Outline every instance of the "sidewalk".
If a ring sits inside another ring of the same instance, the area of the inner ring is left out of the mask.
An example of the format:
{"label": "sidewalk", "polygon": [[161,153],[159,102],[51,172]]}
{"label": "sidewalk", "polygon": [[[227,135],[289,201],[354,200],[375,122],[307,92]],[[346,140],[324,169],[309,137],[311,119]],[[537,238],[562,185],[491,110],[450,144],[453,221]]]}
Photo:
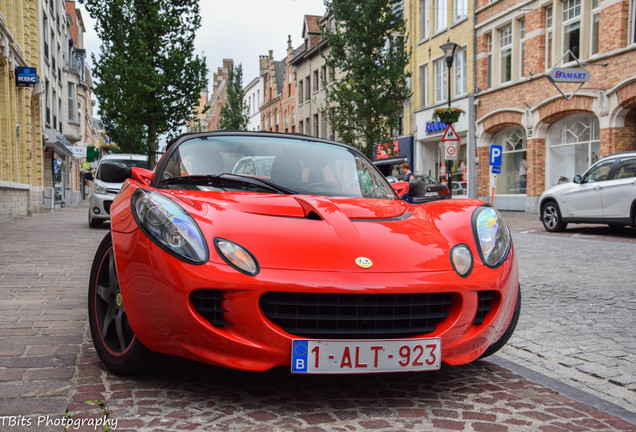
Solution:
{"label": "sidewalk", "polygon": [[[85,332],[86,320],[86,293],[92,257],[107,229],[89,230],[87,220],[87,207],[80,206],[8,221],[0,223],[0,416],[58,415],[65,412],[76,372],[76,364]],[[7,423],[0,430],[6,430]]]}

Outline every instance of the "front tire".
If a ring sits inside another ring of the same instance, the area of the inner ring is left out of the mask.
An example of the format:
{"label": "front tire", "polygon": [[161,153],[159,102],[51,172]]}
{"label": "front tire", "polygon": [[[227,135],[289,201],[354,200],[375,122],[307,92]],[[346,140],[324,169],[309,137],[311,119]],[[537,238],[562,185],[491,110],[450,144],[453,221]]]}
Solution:
{"label": "front tire", "polygon": [[97,353],[108,370],[119,375],[132,375],[140,373],[147,363],[150,352],[136,337],[128,321],[119,285],[113,250],[112,235],[109,231],[99,246],[92,265],[89,283],[88,309],[89,315],[89,324],[94,345]]}
{"label": "front tire", "polygon": [[92,228],[99,228],[101,225],[101,221],[97,219],[93,219],[90,214],[90,209],[88,218],[89,222],[89,227]]}
{"label": "front tire", "polygon": [[566,229],[567,223],[563,222],[559,207],[554,201],[550,201],[543,206],[541,212],[541,219],[545,229],[550,232],[561,232]]}

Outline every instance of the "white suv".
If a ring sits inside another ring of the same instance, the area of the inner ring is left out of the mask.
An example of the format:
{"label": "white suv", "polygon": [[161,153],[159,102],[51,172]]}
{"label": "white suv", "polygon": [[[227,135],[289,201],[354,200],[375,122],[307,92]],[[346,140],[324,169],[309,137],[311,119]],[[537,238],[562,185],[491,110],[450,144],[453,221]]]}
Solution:
{"label": "white suv", "polygon": [[576,175],[571,182],[555,186],[543,193],[540,198],[540,218],[546,230],[553,232],[563,231],[569,223],[597,223],[620,227],[628,225],[636,227],[636,150],[609,156],[602,159],[589,168],[583,175]]}
{"label": "white suv", "polygon": [[131,154],[112,154],[103,156],[100,160],[90,189],[88,218],[90,228],[98,228],[102,223],[110,220],[110,207],[114,198],[122,187],[123,183],[109,183],[105,182],[100,179],[100,168],[104,162],[109,162],[122,163],[129,167],[139,167],[148,169],[147,155]]}

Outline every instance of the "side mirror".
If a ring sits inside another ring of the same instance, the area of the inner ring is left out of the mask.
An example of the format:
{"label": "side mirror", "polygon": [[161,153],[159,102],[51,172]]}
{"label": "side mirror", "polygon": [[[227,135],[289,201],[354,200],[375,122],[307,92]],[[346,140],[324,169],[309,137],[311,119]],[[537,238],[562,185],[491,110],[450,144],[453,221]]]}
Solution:
{"label": "side mirror", "polygon": [[123,183],[127,179],[131,177],[131,168],[120,162],[103,162],[100,166],[99,170],[100,178],[102,181],[110,183]]}
{"label": "side mirror", "polygon": [[580,184],[582,183],[582,180],[580,175],[576,175],[574,176],[572,181],[575,183]]}

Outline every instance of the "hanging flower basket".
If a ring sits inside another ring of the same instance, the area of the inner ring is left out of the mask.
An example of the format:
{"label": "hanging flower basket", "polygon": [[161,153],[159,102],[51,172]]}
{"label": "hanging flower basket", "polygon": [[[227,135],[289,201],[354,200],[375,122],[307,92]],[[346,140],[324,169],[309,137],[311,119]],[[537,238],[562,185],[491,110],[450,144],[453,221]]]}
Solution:
{"label": "hanging flower basket", "polygon": [[446,107],[444,108],[438,108],[434,110],[433,118],[438,121],[448,124],[457,122],[460,115],[465,112],[462,109],[454,107]]}

